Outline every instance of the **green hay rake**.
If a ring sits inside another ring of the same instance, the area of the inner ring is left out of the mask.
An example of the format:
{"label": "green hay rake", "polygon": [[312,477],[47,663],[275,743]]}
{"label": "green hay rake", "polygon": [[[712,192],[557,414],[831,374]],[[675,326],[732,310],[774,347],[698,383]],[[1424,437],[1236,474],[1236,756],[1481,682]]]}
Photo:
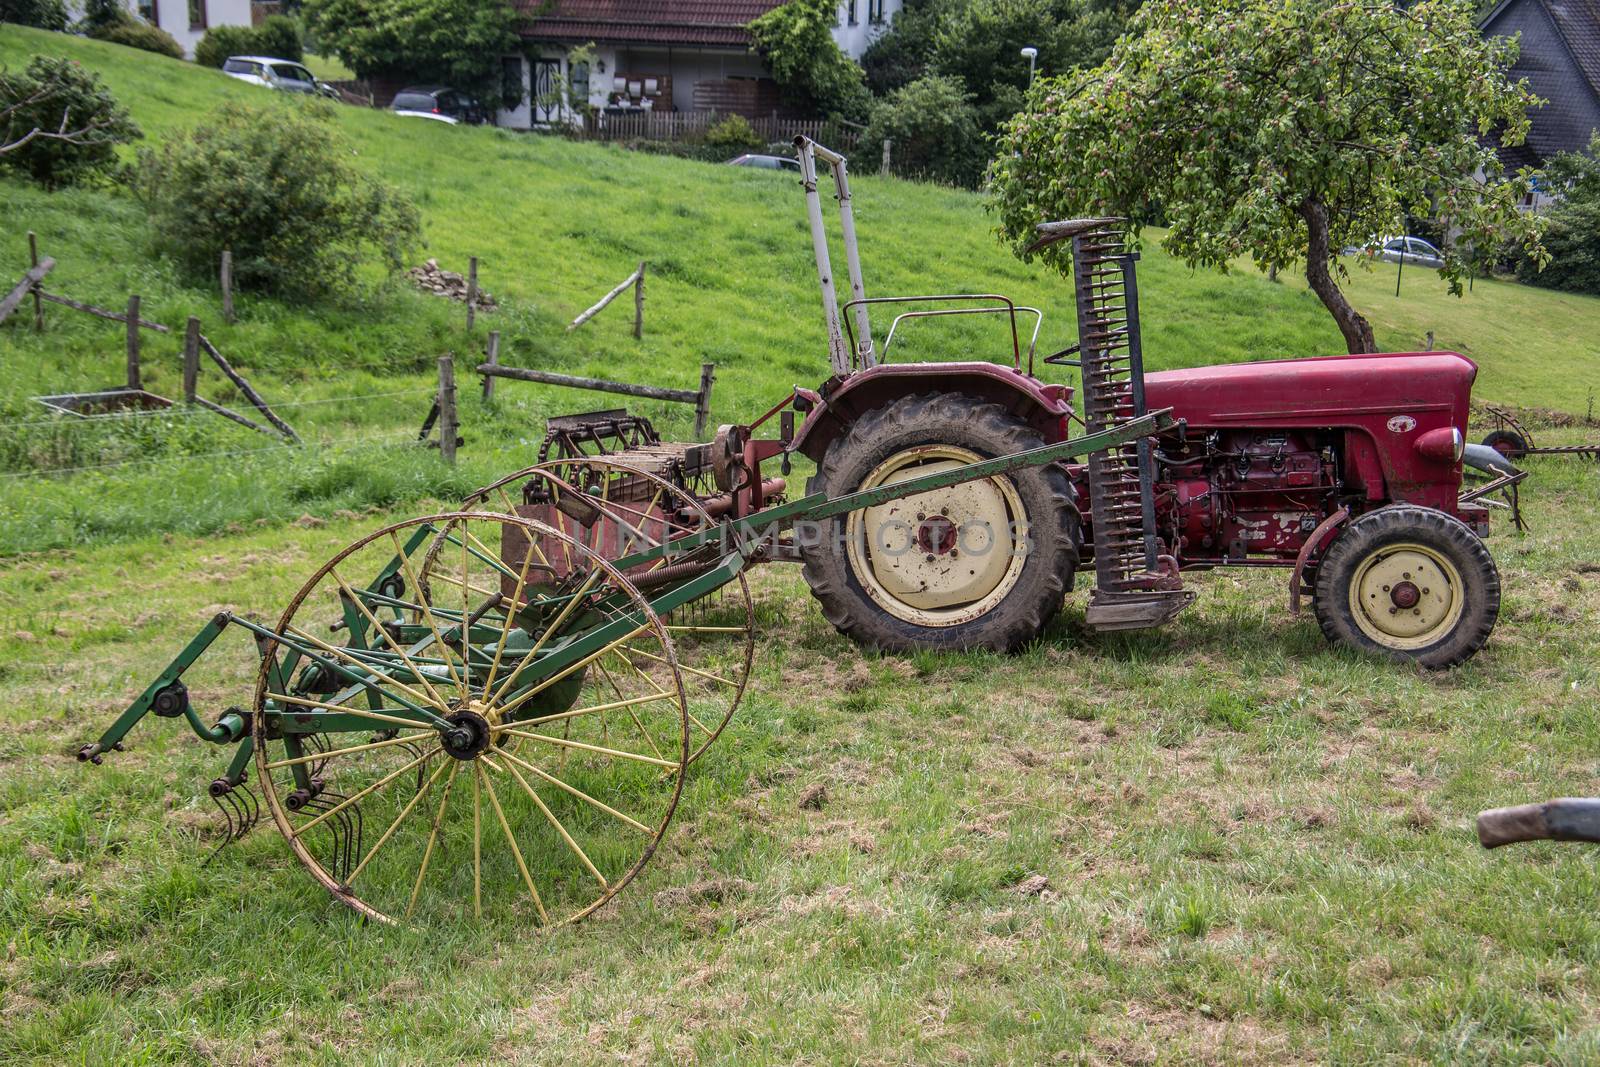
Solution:
{"label": "green hay rake", "polygon": [[[211,620],[80,759],[99,764],[147,714],[183,719],[200,739],[231,749],[230,761],[208,790],[228,820],[224,844],[250,830],[264,808],[300,862],[336,899],[368,917],[384,921],[508,913],[545,925],[580,919],[602,906],[633,879],[659,846],[679,801],[687,771],[724,729],[743,696],[753,656],[754,612],[745,574],[753,563],[791,557],[798,528],[944,487],[1113,448],[1177,425],[1165,410],[1064,442],[945,469],[832,499],[817,494],[734,517],[741,507],[710,511],[701,498],[643,468],[605,457],[576,457],[530,467],[472,495],[456,510],[385,525],[346,546],[314,572],[271,626],[225,612]],[[209,724],[191,701],[182,676],[225,632],[238,628],[251,636],[260,662],[250,706],[230,708]]]}

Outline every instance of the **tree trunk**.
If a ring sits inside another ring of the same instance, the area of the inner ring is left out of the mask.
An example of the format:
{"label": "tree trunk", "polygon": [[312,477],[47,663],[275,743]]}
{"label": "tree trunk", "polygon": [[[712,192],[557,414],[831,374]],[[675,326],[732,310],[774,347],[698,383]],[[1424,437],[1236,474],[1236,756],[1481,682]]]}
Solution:
{"label": "tree trunk", "polygon": [[1310,287],[1333,316],[1352,355],[1377,351],[1372,328],[1366,319],[1353,308],[1335,282],[1329,269],[1330,255],[1328,213],[1325,205],[1316,200],[1308,200],[1301,205],[1300,211],[1308,226],[1309,242],[1306,275]]}

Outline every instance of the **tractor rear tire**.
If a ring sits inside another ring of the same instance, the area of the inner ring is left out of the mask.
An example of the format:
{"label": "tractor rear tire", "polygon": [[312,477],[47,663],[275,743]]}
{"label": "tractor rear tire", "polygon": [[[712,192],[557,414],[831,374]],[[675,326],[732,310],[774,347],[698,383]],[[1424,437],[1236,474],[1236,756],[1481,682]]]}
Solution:
{"label": "tractor rear tire", "polygon": [[1509,429],[1498,429],[1487,434],[1481,443],[1509,459],[1513,459],[1524,455],[1528,448],[1527,442],[1521,434]]}
{"label": "tractor rear tire", "polygon": [[[989,649],[1009,652],[1034,639],[1060,610],[1079,559],[1080,523],[1070,481],[1059,465],[1047,464],[921,494],[828,520],[799,537],[806,580],[830,624],[860,645],[884,651]],[[830,445],[806,491],[832,497],[981,459],[1006,455],[1047,444],[1039,432],[1000,405],[957,393],[907,396],[864,415]]]}
{"label": "tractor rear tire", "polygon": [[1495,626],[1500,603],[1500,581],[1495,562],[1480,538],[1462,522],[1444,512],[1419,505],[1400,504],[1368,512],[1350,522],[1325,553],[1316,571],[1314,608],[1325,637],[1333,641],[1431,669],[1443,669],[1467,660],[1483,646]]}

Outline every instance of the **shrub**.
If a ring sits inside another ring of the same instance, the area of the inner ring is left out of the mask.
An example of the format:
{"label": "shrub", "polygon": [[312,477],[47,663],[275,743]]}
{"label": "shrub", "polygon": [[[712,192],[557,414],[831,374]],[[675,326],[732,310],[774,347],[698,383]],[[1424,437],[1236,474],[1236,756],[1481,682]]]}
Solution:
{"label": "shrub", "polygon": [[0,68],[0,170],[16,170],[48,188],[115,177],[121,170],[114,147],[142,136],[141,131],[94,73],[65,58],[35,56],[24,73],[13,74]]}
{"label": "shrub", "polygon": [[1600,295],[1600,132],[1591,139],[1586,152],[1561,153],[1549,160],[1546,177],[1552,189],[1561,190],[1562,198],[1547,213],[1548,228],[1544,235],[1544,244],[1550,259],[1541,271],[1536,262],[1523,257],[1517,271],[1520,280],[1547,288]]}
{"label": "shrub", "polygon": [[831,36],[837,18],[835,0],[789,0],[752,21],[747,28],[789,106],[813,114],[859,120],[869,109],[871,100],[861,67],[842,52]]}
{"label": "shrub", "polygon": [[718,121],[708,129],[705,139],[706,145],[732,152],[751,151],[765,147],[765,142],[742,115],[731,114]]}
{"label": "shrub", "polygon": [[244,26],[216,26],[207,30],[195,48],[194,61],[197,65],[220,69],[229,56],[257,54],[253,28]]}
{"label": "shrub", "polygon": [[358,266],[374,260],[392,275],[420,235],[417,210],[401,192],[364,174],[348,163],[353,151],[332,126],[332,107],[313,101],[281,101],[267,106],[223,105],[197,128],[141,155],[138,190],[148,208],[159,246],[195,274],[210,275],[223,249],[232,250],[236,284],[297,299],[351,290]]}
{"label": "shrub", "polygon": [[986,144],[968,94],[958,78],[927,74],[875,104],[861,142],[869,149],[891,138],[891,168],[895,174],[969,187],[976,185],[986,163]]}
{"label": "shrub", "polygon": [[70,23],[70,17],[63,0],[0,0],[0,21],[54,31],[65,31]]}
{"label": "shrub", "polygon": [[258,26],[219,26],[208,29],[196,47],[194,61],[199,65],[220,69],[228,57],[236,55],[258,55],[296,61],[303,61],[303,44],[299,24],[288,16],[271,15]]}
{"label": "shrub", "polygon": [[88,29],[88,37],[167,56],[176,59],[185,58],[182,46],[167,32],[139,18],[123,13],[122,17],[109,20]]}

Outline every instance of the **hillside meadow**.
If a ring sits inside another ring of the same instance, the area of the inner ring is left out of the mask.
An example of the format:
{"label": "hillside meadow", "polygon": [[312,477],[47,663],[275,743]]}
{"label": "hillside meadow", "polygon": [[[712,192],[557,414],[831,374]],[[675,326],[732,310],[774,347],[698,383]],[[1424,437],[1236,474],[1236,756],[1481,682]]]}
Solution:
{"label": "hillside meadow", "polygon": [[[689,779],[668,842],[639,879],[587,924],[547,932],[510,919],[391,928],[360,923],[305,876],[269,825],[204,864],[220,837],[204,789],[226,757],[171,721],[150,719],[100,768],[71,758],[218,609],[274,618],[308,572],[377,522],[435,508],[533,458],[548,414],[603,406],[609,398],[503,381],[491,406],[464,380],[464,445],[457,469],[411,446],[441,352],[471,360],[498,328],[505,362],[686,388],[716,362],[715,418],[746,419],[825,372],[825,342],[800,193],[784,177],[485,129],[454,129],[343,107],[336,118],[363,166],[405,188],[422,207],[427,256],[457,270],[474,254],[500,307],[467,334],[461,306],[378,281],[360,301],[298,308],[244,295],[237,324],[222,324],[216,287],[151,256],[142,209],[125,193],[47,193],[0,179],[0,275],[22,275],[29,229],[59,262],[48,288],[111,308],[139,291],[147,317],[179,326],[190,314],[308,440],[301,451],[190,413],[85,427],[49,421],[33,395],[116,384],[123,364],[120,327],[51,307],[40,335],[26,309],[0,329],[0,1063],[322,1063],[459,1062],[983,1063],[1588,1062],[1600,1061],[1600,884],[1591,850],[1547,844],[1484,854],[1470,832],[1479,808],[1596,790],[1600,643],[1600,479],[1593,464],[1532,459],[1526,535],[1500,522],[1490,540],[1505,591],[1499,627],[1480,656],[1433,676],[1327,647],[1310,617],[1289,617],[1281,574],[1221,571],[1192,578],[1199,602],[1158,632],[1098,636],[1084,628],[1081,591],[1037,645],[1019,655],[865,656],[826,626],[793,569],[767,567],[753,582],[763,629],[744,707]],[[1389,348],[1420,348],[1425,334],[1480,361],[1477,399],[1584,415],[1600,360],[1600,302],[1481,279],[1458,301],[1432,276],[1352,267],[1352,292]],[[999,247],[975,195],[864,175],[854,184],[871,293],[1004,292],[1046,310],[1042,352],[1073,339],[1068,285]],[[1333,353],[1339,337],[1319,304],[1293,279],[1190,271],[1149,244],[1140,265],[1146,353],[1152,367]],[[264,95],[211,71],[110,45],[2,26],[0,63],[21,67],[34,52],[66,53],[100,72],[154,140],[199,120],[217,100]],[[188,678],[206,713],[248,699],[252,653],[236,635]],[[904,356],[999,355],[996,329],[912,323]],[[618,306],[572,334],[564,324],[643,260],[649,261],[645,339]],[[180,387],[176,340],[146,338],[148,384],[169,396]],[[669,434],[688,433],[688,409],[643,405]],[[203,371],[202,390],[237,407],[239,397]],[[1597,433],[1576,425],[1540,437],[1574,443]]]}

